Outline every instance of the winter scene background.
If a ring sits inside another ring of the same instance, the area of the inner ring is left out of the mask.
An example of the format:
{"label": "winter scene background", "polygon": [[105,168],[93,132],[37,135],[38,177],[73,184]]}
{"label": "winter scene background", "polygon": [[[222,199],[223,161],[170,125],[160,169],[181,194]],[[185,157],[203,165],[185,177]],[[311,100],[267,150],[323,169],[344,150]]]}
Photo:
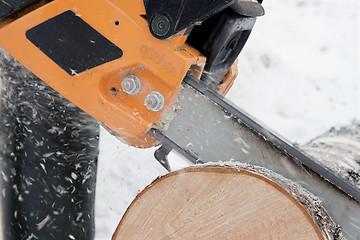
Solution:
{"label": "winter scene background", "polygon": [[[356,0],[265,0],[263,4],[267,15],[258,19],[252,34],[239,59],[239,75],[227,98],[269,127],[294,143],[304,144],[332,128],[348,124],[356,119],[360,119],[360,2]],[[166,170],[153,158],[154,149],[141,150],[125,145],[101,128],[100,145],[100,155],[98,169],[96,207],[96,240],[110,239],[120,219],[135,196],[158,176],[166,174]]]}
{"label": "winter scene background", "polygon": [[[259,17],[252,33],[239,59],[239,75],[227,96],[229,100],[247,112],[264,125],[296,144],[303,145],[334,127],[338,128],[360,119],[360,0],[264,0],[265,16]],[[121,218],[136,195],[156,178],[168,172],[156,161],[153,155],[156,148],[146,149],[139,149],[123,144],[101,127],[100,138],[100,153],[98,165],[96,197],[96,240],[110,240]],[[174,161],[178,160],[175,156]]]}

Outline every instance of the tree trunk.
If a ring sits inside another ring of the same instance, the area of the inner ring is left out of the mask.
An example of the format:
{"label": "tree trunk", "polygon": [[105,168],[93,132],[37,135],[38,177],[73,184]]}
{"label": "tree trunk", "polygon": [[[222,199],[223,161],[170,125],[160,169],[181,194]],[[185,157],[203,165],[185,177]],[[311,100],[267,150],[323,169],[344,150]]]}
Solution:
{"label": "tree trunk", "polygon": [[351,124],[337,129],[333,128],[329,131],[321,136],[311,141],[307,144],[301,147],[303,151],[329,168],[339,176],[345,179],[360,189],[360,122],[355,121]]}
{"label": "tree trunk", "polygon": [[158,179],[139,194],[130,206],[121,221],[114,235],[112,240],[129,239],[246,239],[341,239],[342,235],[340,228],[334,223],[321,205],[320,201],[300,186],[267,169],[246,165],[240,165],[234,166],[224,165],[222,166],[207,166],[193,167],[174,172]]}

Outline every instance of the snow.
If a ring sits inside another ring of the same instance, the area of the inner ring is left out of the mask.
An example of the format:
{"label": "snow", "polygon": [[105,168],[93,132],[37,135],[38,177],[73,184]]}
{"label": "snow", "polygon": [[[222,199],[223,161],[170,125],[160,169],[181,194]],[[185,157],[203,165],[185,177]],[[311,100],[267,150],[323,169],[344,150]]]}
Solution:
{"label": "snow", "polygon": [[299,143],[304,143],[324,132],[333,126],[347,123],[355,117],[360,117],[360,58],[359,20],[360,1],[334,1],[318,0],[316,1],[264,1],[266,15],[259,19],[239,61],[239,67],[240,75],[228,96],[231,100],[284,136]]}
{"label": "snow", "polygon": [[[353,119],[360,119],[360,22],[359,16],[360,6],[359,0],[265,0],[263,4],[267,15],[258,19],[253,32],[239,59],[239,76],[228,95],[229,99],[265,124],[291,141],[303,144],[320,135],[332,127],[349,124]],[[109,240],[119,221],[136,194],[157,177],[166,173],[162,166],[153,158],[154,149],[140,150],[123,144],[102,129],[100,137],[100,155],[98,169],[96,208],[96,240]]]}

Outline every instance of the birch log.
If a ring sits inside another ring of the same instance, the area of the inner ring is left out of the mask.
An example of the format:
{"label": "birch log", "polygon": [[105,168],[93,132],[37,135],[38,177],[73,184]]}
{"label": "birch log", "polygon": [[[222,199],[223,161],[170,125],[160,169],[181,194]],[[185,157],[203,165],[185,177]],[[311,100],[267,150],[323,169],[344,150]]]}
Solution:
{"label": "birch log", "polygon": [[184,240],[189,239],[341,239],[342,235],[339,227],[335,224],[322,206],[320,201],[300,186],[267,169],[247,165],[206,166],[192,167],[170,173],[158,179],[141,192],[132,203],[123,217],[114,235],[112,240],[129,239],[180,239]]}
{"label": "birch log", "polygon": [[338,128],[332,128],[326,133],[318,137],[301,147],[304,152],[323,164],[325,165],[338,175],[351,183],[360,189],[360,121],[354,121],[352,124]]}

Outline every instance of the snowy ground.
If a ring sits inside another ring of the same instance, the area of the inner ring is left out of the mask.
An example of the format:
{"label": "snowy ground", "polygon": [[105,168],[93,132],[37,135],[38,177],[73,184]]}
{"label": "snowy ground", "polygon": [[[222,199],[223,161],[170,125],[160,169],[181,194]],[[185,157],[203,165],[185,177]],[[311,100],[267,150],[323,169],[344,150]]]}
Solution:
{"label": "snowy ground", "polygon": [[[360,2],[356,0],[265,0],[264,5],[267,15],[259,19],[246,47],[241,55],[239,66],[240,74],[228,97],[233,102],[291,141],[303,144],[331,128],[349,123],[356,118],[360,120]],[[153,158],[153,150],[140,150],[124,145],[102,129],[101,139],[96,206],[96,240],[109,240],[127,207],[138,192],[158,176],[167,173]]]}

